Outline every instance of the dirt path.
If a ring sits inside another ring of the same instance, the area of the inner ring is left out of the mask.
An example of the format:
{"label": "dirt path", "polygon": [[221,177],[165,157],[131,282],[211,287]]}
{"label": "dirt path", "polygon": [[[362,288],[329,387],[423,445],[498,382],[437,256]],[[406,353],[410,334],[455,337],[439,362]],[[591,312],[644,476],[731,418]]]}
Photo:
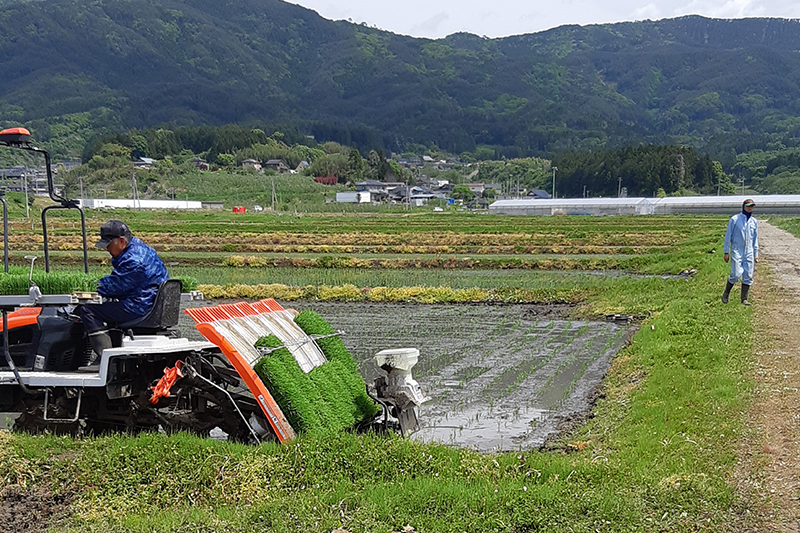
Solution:
{"label": "dirt path", "polygon": [[760,260],[754,290],[755,333],[754,338],[754,371],[756,386],[753,409],[750,416],[751,435],[744,444],[741,452],[742,462],[737,474],[739,484],[755,515],[746,530],[770,532],[800,532],[800,239],[761,220],[759,226]]}

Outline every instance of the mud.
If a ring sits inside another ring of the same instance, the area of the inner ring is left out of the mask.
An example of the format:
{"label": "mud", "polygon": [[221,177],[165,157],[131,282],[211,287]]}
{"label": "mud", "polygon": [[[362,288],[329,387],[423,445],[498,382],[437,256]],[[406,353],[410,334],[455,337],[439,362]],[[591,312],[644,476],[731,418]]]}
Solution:
{"label": "mud", "polygon": [[18,485],[9,485],[0,490],[0,531],[19,533],[29,533],[45,531],[56,524],[68,515],[72,498],[68,495],[53,495],[44,487],[33,489],[28,489]]}
{"label": "mud", "polygon": [[[538,448],[574,420],[583,420],[591,410],[592,401],[614,354],[628,342],[634,328],[625,323],[569,320],[570,305],[434,305],[366,303],[294,302],[290,305],[298,310],[312,309],[325,318],[334,329],[345,331],[341,339],[357,361],[361,375],[369,383],[381,372],[374,363],[373,356],[382,349],[412,347],[420,349],[420,359],[412,374],[430,399],[420,410],[421,429],[412,438],[488,452]],[[189,333],[192,325],[188,324],[183,333]]]}

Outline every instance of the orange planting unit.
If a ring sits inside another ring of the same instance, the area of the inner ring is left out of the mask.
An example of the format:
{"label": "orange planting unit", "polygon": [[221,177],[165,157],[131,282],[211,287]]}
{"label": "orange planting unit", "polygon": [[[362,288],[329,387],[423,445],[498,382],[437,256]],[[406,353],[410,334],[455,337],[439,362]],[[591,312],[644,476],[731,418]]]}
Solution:
{"label": "orange planting unit", "polygon": [[254,345],[259,338],[273,334],[284,343],[305,373],[327,361],[314,341],[294,323],[293,319],[297,312],[292,309],[285,309],[272,298],[253,303],[242,302],[201,308],[191,308],[185,310],[195,321],[197,330],[220,349],[239,374],[258,402],[279,441],[284,442],[294,437],[295,433],[272,396],[253,368],[262,355]]}

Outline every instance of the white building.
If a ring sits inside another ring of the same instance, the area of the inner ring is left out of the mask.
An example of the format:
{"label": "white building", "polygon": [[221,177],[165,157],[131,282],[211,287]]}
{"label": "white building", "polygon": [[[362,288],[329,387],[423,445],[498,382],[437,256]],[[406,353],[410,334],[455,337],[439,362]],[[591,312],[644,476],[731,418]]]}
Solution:
{"label": "white building", "polygon": [[336,203],[371,203],[371,193],[368,191],[347,191],[345,192],[336,192]]}
{"label": "white building", "polygon": [[138,199],[82,199],[78,200],[80,207],[86,209],[203,209],[203,202],[199,201],[177,200],[154,200],[148,199],[144,200]]}

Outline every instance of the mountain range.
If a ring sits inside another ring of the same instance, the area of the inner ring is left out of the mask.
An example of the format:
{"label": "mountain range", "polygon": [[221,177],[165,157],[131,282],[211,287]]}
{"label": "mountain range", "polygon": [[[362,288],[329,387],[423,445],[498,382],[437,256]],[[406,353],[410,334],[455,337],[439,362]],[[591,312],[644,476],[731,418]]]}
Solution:
{"label": "mountain range", "polygon": [[692,16],[656,21],[561,27],[538,33],[494,39],[459,33],[437,40],[408,37],[344,21],[330,21],[303,7],[275,0],[0,0],[0,126],[28,124],[37,138],[63,157],[74,156],[91,138],[128,129],[158,126],[236,123],[256,127],[291,127],[320,141],[332,140],[366,149],[409,150],[433,145],[454,153],[487,149],[497,156],[549,156],[568,149],[612,148],[639,143],[678,143],[692,146],[727,164],[740,152],[777,146],[795,146],[800,122],[800,21],[763,18],[724,20]]}

